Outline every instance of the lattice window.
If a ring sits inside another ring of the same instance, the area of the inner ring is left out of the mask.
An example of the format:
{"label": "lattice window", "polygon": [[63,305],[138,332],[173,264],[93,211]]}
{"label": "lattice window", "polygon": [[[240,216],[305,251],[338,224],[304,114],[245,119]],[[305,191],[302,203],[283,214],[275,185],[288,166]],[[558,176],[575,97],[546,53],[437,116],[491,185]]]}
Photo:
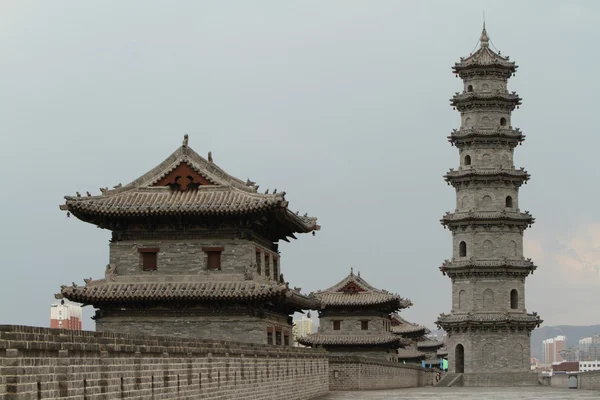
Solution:
{"label": "lattice window", "polygon": [[271,273],[270,266],[270,258],[271,258],[270,254],[266,253],[265,252],[264,263],[265,274],[268,278],[269,277]]}
{"label": "lattice window", "polygon": [[273,263],[273,278],[276,280],[280,279],[279,278],[279,267],[278,258],[274,256],[272,261]]}
{"label": "lattice window", "polygon": [[207,254],[207,259],[206,268],[209,270],[221,270],[221,255],[224,249],[223,247],[205,247],[201,249]]}
{"label": "lattice window", "polygon": [[256,262],[257,274],[260,275],[261,275],[262,271],[261,272],[262,259],[261,255],[262,255],[261,251],[258,249],[256,249]]}

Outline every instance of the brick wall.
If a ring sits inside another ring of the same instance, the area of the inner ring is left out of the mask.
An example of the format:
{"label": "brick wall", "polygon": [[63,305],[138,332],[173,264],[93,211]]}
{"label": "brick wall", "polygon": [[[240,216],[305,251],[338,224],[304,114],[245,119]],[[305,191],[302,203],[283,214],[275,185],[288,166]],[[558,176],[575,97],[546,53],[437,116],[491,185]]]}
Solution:
{"label": "brick wall", "polygon": [[0,400],[59,399],[104,400],[125,398],[132,399],[222,399],[226,398],[263,399],[312,399],[328,392],[328,360],[325,351],[302,348],[290,348],[208,340],[144,336],[99,332],[57,330],[44,328],[17,326],[0,326]]}
{"label": "brick wall", "polygon": [[587,372],[580,372],[578,375],[578,386],[580,389],[595,390],[600,390],[600,371],[591,371]]}
{"label": "brick wall", "polygon": [[463,374],[463,386],[468,387],[499,387],[522,386],[539,386],[538,373],[534,372],[493,372],[491,373],[473,373]]}
{"label": "brick wall", "polygon": [[408,365],[361,357],[332,356],[329,359],[329,376],[330,390],[341,391],[347,391],[402,388],[424,386],[432,384],[433,380],[432,372],[426,371],[418,366]]}

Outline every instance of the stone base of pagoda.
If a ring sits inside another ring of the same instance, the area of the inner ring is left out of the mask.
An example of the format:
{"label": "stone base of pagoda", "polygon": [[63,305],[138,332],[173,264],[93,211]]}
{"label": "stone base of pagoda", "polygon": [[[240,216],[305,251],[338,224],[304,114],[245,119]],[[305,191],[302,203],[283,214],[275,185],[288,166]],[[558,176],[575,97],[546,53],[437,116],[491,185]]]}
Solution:
{"label": "stone base of pagoda", "polygon": [[96,331],[141,335],[183,337],[197,339],[204,339],[288,346],[293,345],[292,328],[288,316],[271,313],[255,317],[249,309],[245,313],[243,309],[229,310],[225,309],[220,312],[209,313],[204,310],[151,310],[98,310],[96,318]]}
{"label": "stone base of pagoda", "polygon": [[508,373],[521,374],[530,372],[530,333],[526,330],[513,330],[506,327],[502,329],[487,328],[489,329],[471,329],[460,332],[449,332],[447,345],[449,373],[480,374],[493,374]]}
{"label": "stone base of pagoda", "polygon": [[469,387],[500,387],[523,386],[539,386],[539,373],[529,371],[527,372],[501,372],[479,373],[465,373],[462,377],[462,386]]}

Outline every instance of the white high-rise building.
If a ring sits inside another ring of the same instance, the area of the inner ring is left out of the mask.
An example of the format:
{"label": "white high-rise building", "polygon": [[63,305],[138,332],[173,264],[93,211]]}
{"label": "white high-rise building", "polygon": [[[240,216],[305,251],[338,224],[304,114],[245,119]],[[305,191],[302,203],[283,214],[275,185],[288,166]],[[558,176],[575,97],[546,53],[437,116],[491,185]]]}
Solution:
{"label": "white high-rise building", "polygon": [[54,329],[82,330],[82,311],[81,306],[62,300],[60,304],[51,304],[51,318],[50,327]]}
{"label": "white high-rise building", "polygon": [[295,319],[293,322],[293,330],[294,346],[302,346],[297,343],[297,338],[308,335],[314,332],[314,321],[310,317],[310,313],[309,316],[303,315],[301,319]]}

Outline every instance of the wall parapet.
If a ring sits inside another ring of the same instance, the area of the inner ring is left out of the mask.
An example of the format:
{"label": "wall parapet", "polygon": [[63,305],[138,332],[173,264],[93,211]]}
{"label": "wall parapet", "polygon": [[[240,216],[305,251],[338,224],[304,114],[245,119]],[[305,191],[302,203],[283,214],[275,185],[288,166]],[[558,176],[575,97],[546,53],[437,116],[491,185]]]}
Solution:
{"label": "wall parapet", "polygon": [[[120,398],[141,399],[153,398],[168,399],[209,399],[242,397],[268,399],[311,399],[328,393],[328,355],[324,350],[173,337],[160,337],[102,332],[74,331],[24,326],[0,325],[0,400],[78,398],[97,400]],[[301,386],[303,390],[292,390]]]}
{"label": "wall parapet", "polygon": [[429,386],[433,384],[434,374],[432,371],[427,371],[419,366],[403,364],[373,358],[358,356],[343,356],[329,355],[329,376],[330,390],[335,391],[349,391],[383,389],[406,388],[410,387]]}

